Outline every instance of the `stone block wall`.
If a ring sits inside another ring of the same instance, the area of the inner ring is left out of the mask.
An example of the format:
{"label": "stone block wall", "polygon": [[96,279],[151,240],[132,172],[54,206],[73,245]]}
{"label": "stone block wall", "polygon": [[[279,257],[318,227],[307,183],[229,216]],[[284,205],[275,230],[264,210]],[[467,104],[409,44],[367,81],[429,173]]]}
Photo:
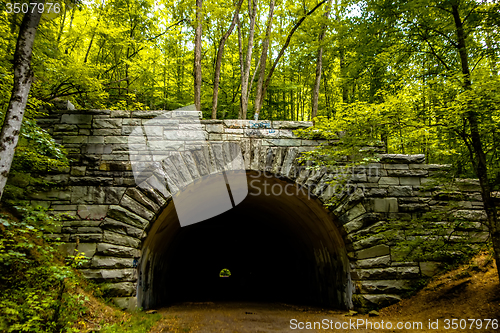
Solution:
{"label": "stone block wall", "polygon": [[[397,234],[402,231],[401,224],[406,229],[411,229],[415,219],[421,219],[424,214],[443,212],[450,203],[453,207],[447,216],[436,217],[431,223],[432,227],[418,236],[429,237],[429,242],[434,241],[433,235],[442,235],[442,227],[447,228],[448,241],[462,244],[472,249],[481,247],[489,236],[487,229],[482,223],[486,218],[481,199],[479,183],[475,180],[465,180],[454,186],[455,192],[439,184],[431,177],[447,170],[447,166],[424,164],[424,155],[402,155],[380,154],[381,163],[373,163],[356,172],[351,179],[358,187],[354,193],[333,210],[345,232],[346,246],[351,264],[351,277],[355,284],[354,305],[359,308],[370,308],[384,306],[400,300],[401,296],[412,290],[418,284],[420,279],[430,277],[439,272],[445,258],[419,262],[404,260],[398,255],[398,241],[403,238]],[[467,223],[457,227],[450,222],[456,217],[465,219]],[[393,238],[387,238],[384,231],[394,233]],[[459,253],[447,253],[452,257]]]}
{"label": "stone block wall", "polygon": [[[72,252],[78,242],[78,249],[91,259],[82,271],[85,276],[103,283],[105,291],[122,307],[134,307],[138,276],[137,266],[141,256],[141,245],[151,225],[171,200],[171,194],[137,187],[132,170],[127,142],[128,136],[134,128],[160,115],[165,116],[165,111],[58,110],[52,113],[49,117],[39,120],[39,124],[50,132],[56,140],[65,146],[73,163],[68,170],[46,175],[46,179],[54,183],[54,188],[46,192],[31,192],[29,200],[34,204],[45,206],[55,213],[65,213],[66,219],[52,236],[65,242],[65,251]],[[395,255],[395,243],[389,241],[379,233],[379,227],[395,221],[409,221],[427,211],[439,210],[450,200],[439,187],[429,187],[429,177],[444,170],[442,166],[425,164],[424,155],[399,155],[381,154],[379,162],[350,170],[347,177],[352,188],[351,195],[340,198],[336,205],[330,206],[332,222],[342,233],[350,263],[350,272],[354,287],[353,301],[357,309],[387,305],[400,299],[418,279],[435,273],[440,263],[434,262],[400,262]],[[310,170],[298,164],[297,158],[301,152],[313,149],[320,141],[299,139],[293,133],[294,129],[312,126],[309,122],[219,120],[201,120],[205,140],[222,145],[228,142],[236,142],[241,148],[246,169],[270,172],[306,188],[317,198],[326,203],[334,196],[335,184],[327,183],[343,175],[346,170],[335,169]],[[487,237],[487,232],[481,224],[485,217],[477,184],[470,180],[465,187],[465,199],[456,202],[463,207],[457,213],[474,223],[474,228],[465,230],[456,240],[482,243]],[[186,165],[187,170],[201,169],[199,165]],[[173,121],[170,130],[175,131],[178,125]],[[178,148],[181,152],[185,147],[181,144]]]}

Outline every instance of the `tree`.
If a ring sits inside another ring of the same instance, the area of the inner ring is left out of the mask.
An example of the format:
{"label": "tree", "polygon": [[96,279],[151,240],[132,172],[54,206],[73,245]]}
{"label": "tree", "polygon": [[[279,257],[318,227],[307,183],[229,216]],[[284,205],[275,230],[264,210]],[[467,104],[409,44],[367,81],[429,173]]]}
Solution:
{"label": "tree", "polygon": [[219,87],[221,66],[225,43],[229,36],[232,32],[236,23],[243,0],[239,0],[232,20],[230,25],[228,29],[219,42],[219,46],[217,52],[215,68],[214,77],[213,93],[212,108],[212,119],[217,119],[217,108]]}
{"label": "tree", "polygon": [[[318,109],[318,104],[319,94],[321,79],[322,71],[323,51],[323,47],[322,43],[326,33],[326,27],[327,26],[323,25],[322,30],[318,38],[320,45],[318,52],[317,59],[316,73],[313,91],[312,104],[311,119],[314,119],[316,117]],[[325,12],[324,17],[328,20],[332,0],[329,0],[328,6]]]}
{"label": "tree", "polygon": [[[481,193],[485,211],[487,216],[487,224],[493,245],[499,280],[500,280],[500,223],[496,204],[492,195],[492,186],[488,174],[488,162],[484,147],[483,139],[479,128],[481,125],[477,109],[473,105],[474,101],[469,101],[466,106],[466,111],[465,115],[469,129],[469,135],[461,133],[462,138],[470,153],[470,157],[481,186]],[[455,1],[451,3],[450,12],[453,17],[456,33],[456,48],[459,56],[463,78],[464,89],[467,93],[470,90],[472,85],[468,51],[464,26],[464,21],[461,16],[459,10],[460,1]],[[473,7],[472,11],[476,10],[477,7]]]}
{"label": "tree", "polygon": [[[14,54],[14,81],[10,100],[0,134],[0,198],[2,196],[12,163],[19,136],[33,77],[33,73],[31,70],[31,62],[33,47],[38,26],[43,12],[36,10],[30,10],[24,15],[18,35],[16,47]],[[38,1],[33,4],[37,5],[46,1]]]}
{"label": "tree", "polygon": [[[348,147],[359,150],[364,143],[381,139],[390,153],[425,153],[429,163],[454,163],[454,176],[463,177],[476,176],[479,180],[484,208],[487,218],[485,224],[489,230],[498,267],[500,263],[500,227],[498,219],[498,205],[492,193],[500,188],[499,178],[498,133],[500,129],[497,87],[497,70],[491,61],[495,62],[495,43],[490,37],[498,31],[499,20],[491,17],[498,17],[499,4],[468,0],[454,0],[445,2],[422,0],[417,2],[397,1],[388,2],[370,1],[365,3],[356,25],[351,25],[352,34],[360,47],[352,47],[350,51],[350,71],[356,76],[358,91],[350,96],[349,104],[340,104],[333,119],[318,127],[318,132],[325,132],[333,137],[340,131],[345,131],[354,138],[339,138]],[[331,148],[323,147],[323,156]],[[321,150],[316,150],[315,157],[321,156]],[[352,102],[353,97],[364,102]],[[315,136],[314,131],[306,135]],[[337,153],[343,150],[335,147]]]}
{"label": "tree", "polygon": [[202,10],[203,0],[196,0],[196,11],[195,34],[195,38],[194,61],[194,99],[196,110],[201,110],[201,94],[202,76],[201,59],[202,61],[201,52],[202,23]]}
{"label": "tree", "polygon": [[328,0],[324,0],[317,4],[313,9],[308,12],[298,20],[290,31],[288,35],[284,44],[278,54],[269,72],[266,77],[265,84],[262,85],[261,81],[263,81],[265,73],[265,62],[267,59],[267,53],[266,58],[262,59],[264,64],[263,68],[261,62],[261,70],[259,78],[259,84],[257,88],[256,100],[255,107],[255,119],[258,119],[262,102],[271,81],[274,72],[276,67],[288,46],[294,33],[300,26],[308,16],[315,12],[319,7]]}
{"label": "tree", "polygon": [[243,51],[241,45],[241,27],[239,19],[238,22],[239,49],[240,59],[241,83],[240,105],[239,119],[246,119],[247,115],[249,97],[248,94],[250,89],[248,87],[251,65],[252,55],[254,44],[255,25],[255,21],[257,10],[257,0],[248,0],[248,11],[250,19],[248,40],[247,51],[245,58],[243,58]]}
{"label": "tree", "polygon": [[261,56],[259,61],[260,65],[258,83],[256,89],[256,93],[254,107],[255,108],[254,119],[257,120],[259,116],[260,110],[262,105],[263,87],[266,66],[271,33],[272,27],[272,23],[274,12],[275,0],[271,0],[269,11],[267,24],[266,33],[265,37],[262,43],[262,49]]}

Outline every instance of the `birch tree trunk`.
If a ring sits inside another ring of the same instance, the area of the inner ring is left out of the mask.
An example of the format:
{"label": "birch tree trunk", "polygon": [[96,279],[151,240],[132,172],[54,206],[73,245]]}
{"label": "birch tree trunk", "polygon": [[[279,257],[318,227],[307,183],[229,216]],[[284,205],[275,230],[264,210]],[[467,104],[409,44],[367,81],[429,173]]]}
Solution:
{"label": "birch tree trunk", "polygon": [[[250,96],[250,94],[252,90],[253,83],[255,79],[256,74],[259,68],[261,62],[261,58],[259,57],[258,61],[253,74],[252,77],[251,81],[250,79],[250,84],[248,88],[247,99],[248,100]],[[246,117],[245,118],[246,120]]]}
{"label": "birch tree trunk", "polygon": [[202,8],[203,0],[196,0],[196,14],[195,37],[194,64],[194,101],[196,110],[201,111],[201,90],[202,80],[201,57],[201,47],[202,25]]}
{"label": "birch tree trunk", "polygon": [[221,65],[225,44],[228,38],[232,32],[236,23],[238,16],[243,0],[239,0],[231,23],[228,29],[220,41],[217,53],[214,76],[213,96],[212,107],[212,119],[217,119],[218,89],[219,91]]}
{"label": "birch tree trunk", "polygon": [[[18,140],[22,122],[32,81],[32,72],[30,66],[33,46],[37,30],[42,14],[35,10],[32,12],[31,8],[25,15],[22,22],[20,28],[14,55],[14,81],[11,96],[0,135],[0,199],[3,194],[4,188],[8,177]],[[43,1],[36,1],[36,4],[45,2]]]}

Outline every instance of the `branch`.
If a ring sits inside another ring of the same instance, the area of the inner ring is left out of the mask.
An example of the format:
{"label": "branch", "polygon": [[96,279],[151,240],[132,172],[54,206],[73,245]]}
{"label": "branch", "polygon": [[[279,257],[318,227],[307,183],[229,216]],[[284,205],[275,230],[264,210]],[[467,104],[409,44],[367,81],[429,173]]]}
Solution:
{"label": "branch", "polygon": [[108,85],[112,85],[111,84],[120,82],[124,81],[129,80],[129,77],[128,77],[114,81],[102,84],[106,86]]}
{"label": "branch", "polygon": [[483,60],[485,56],[483,53],[471,70],[471,72],[473,72],[478,64],[482,61],[480,60]]}
{"label": "branch", "polygon": [[[163,35],[167,32],[173,27],[179,24],[184,21],[186,20],[182,19],[176,23],[171,25],[162,33],[156,36],[146,39],[146,41],[151,41]],[[103,72],[103,73],[98,76],[99,77],[106,74],[110,71],[122,64],[124,62],[123,60],[119,61],[119,62]],[[144,46],[140,48],[127,57],[127,59],[129,59],[133,57],[145,48],[147,46]]]}
{"label": "branch", "polygon": [[171,28],[180,24],[181,23],[187,21],[184,19],[182,19],[177,22],[167,27],[165,31],[160,34],[149,38],[145,40],[150,41],[151,41],[157,38],[162,36],[168,32]]}
{"label": "branch", "polygon": [[465,23],[469,17],[472,13],[473,12],[479,7],[479,5],[477,2],[470,11],[465,17],[462,21],[463,24],[465,24]]}
{"label": "branch", "polygon": [[456,48],[458,48],[458,45],[454,40],[444,33],[440,31],[430,27],[421,25],[424,27],[442,36],[447,40]]}
{"label": "branch", "polygon": [[272,67],[266,79],[265,84],[262,91],[261,100],[263,100],[269,84],[271,80],[272,75],[279,61],[280,60],[289,44],[292,37],[294,33],[299,27],[305,19],[305,18],[313,13],[318,8],[328,0],[324,0],[318,4],[310,11],[299,20],[294,26],[290,32],[283,47],[282,47],[278,56],[274,62]]}
{"label": "branch", "polygon": [[430,47],[431,53],[432,54],[444,65],[447,70],[449,70],[449,67],[444,61],[436,52],[427,37],[425,37],[419,30],[419,33],[421,37],[428,45]]}

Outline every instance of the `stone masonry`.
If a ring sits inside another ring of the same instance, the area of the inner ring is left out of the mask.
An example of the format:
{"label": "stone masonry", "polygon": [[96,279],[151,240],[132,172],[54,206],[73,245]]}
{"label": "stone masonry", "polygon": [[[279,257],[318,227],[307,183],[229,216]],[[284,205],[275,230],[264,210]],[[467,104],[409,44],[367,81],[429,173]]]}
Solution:
{"label": "stone masonry", "polygon": [[[49,117],[39,120],[39,124],[50,132],[56,140],[65,146],[72,161],[70,169],[46,175],[46,179],[54,183],[53,188],[47,192],[32,192],[29,198],[33,204],[45,206],[55,213],[65,213],[65,219],[52,236],[65,242],[64,250],[71,254],[76,246],[91,260],[81,271],[86,277],[103,283],[103,290],[123,308],[134,308],[138,277],[136,266],[141,257],[141,245],[154,221],[172,200],[171,194],[137,186],[132,170],[128,148],[128,136],[135,127],[166,112],[157,111],[56,110]],[[329,207],[333,225],[341,231],[350,263],[349,269],[354,286],[353,302],[356,308],[383,306],[399,300],[411,288],[414,281],[436,273],[438,262],[398,262],[394,255],[394,245],[378,235],[376,228],[392,220],[407,220],[442,206],[445,201],[438,188],[428,188],[429,177],[444,170],[442,166],[425,164],[424,155],[399,155],[381,154],[380,162],[356,168],[348,177],[350,184],[354,185],[352,194],[341,198],[337,205]],[[339,170],[312,170],[298,165],[297,158],[301,152],[313,149],[321,142],[297,138],[292,130],[312,126],[310,122],[219,120],[201,120],[205,139],[215,144],[237,143],[241,148],[246,169],[271,172],[307,188],[323,202],[327,202],[333,195],[334,185],[326,183],[339,176]],[[467,199],[459,202],[461,214],[474,223],[474,227],[461,236],[468,241],[483,242],[489,236],[480,223],[485,219],[477,183],[470,182],[465,187]],[[185,160],[185,166],[195,180],[202,172],[203,166],[193,160]],[[210,151],[204,155],[210,166]],[[172,131],[177,125],[173,121]]]}

